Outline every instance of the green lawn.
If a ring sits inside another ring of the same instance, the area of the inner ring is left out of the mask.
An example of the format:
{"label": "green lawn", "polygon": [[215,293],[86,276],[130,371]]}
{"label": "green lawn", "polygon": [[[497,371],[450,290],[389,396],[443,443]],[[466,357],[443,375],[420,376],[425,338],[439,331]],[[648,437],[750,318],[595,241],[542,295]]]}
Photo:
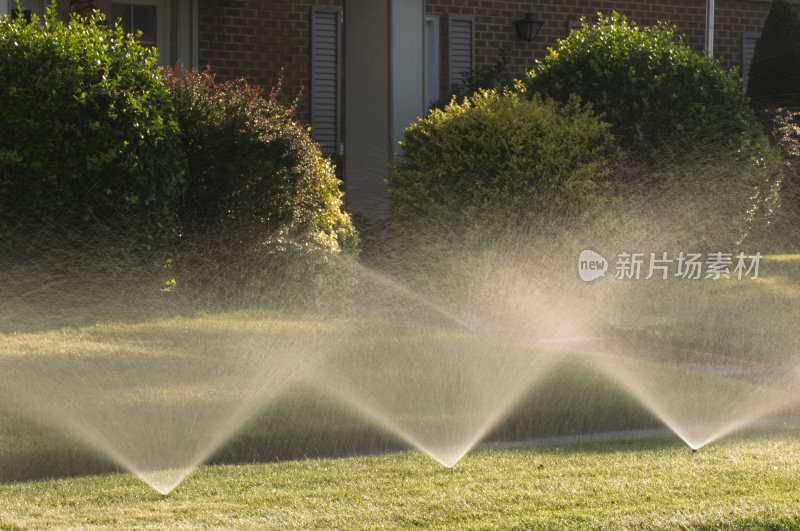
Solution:
{"label": "green lawn", "polygon": [[302,529],[315,528],[360,529],[391,528],[520,528],[565,529],[608,528],[795,529],[800,525],[800,428],[788,425],[719,442],[694,453],[674,437],[573,443],[506,450],[487,450],[472,452],[453,469],[445,468],[419,453],[397,453],[368,457],[305,460],[266,464],[212,466],[200,468],[168,496],[162,496],[128,474],[117,474],[0,485],[0,528],[234,528]]}
{"label": "green lawn", "polygon": [[[518,289],[514,304],[495,299],[496,306],[480,307],[482,317],[496,316],[484,330],[458,326],[423,304],[399,316],[296,313],[255,310],[203,312],[195,308],[171,314],[167,305],[149,316],[143,307],[125,319],[86,314],[68,327],[63,320],[32,322],[0,334],[0,527],[46,528],[97,525],[112,527],[419,527],[528,528],[800,527],[800,488],[795,486],[800,459],[797,427],[785,427],[742,438],[740,429],[761,418],[797,414],[798,288],[800,256],[766,258],[760,280],[685,283],[575,284],[551,313],[546,291]],[[665,425],[706,447],[694,455],[677,436],[643,440],[584,443],[527,449],[468,452],[477,440],[504,441]],[[189,468],[206,462],[165,498],[124,470]],[[384,453],[417,445],[448,463],[468,451],[453,469],[447,469],[421,453]],[[559,318],[565,329],[552,331],[556,341],[538,340]],[[378,453],[380,457],[327,458]]]}

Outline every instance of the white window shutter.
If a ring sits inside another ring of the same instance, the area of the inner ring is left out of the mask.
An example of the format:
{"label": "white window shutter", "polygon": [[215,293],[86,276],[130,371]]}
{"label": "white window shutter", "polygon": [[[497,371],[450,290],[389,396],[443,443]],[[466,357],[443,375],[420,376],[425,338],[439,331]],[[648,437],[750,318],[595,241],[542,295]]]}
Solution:
{"label": "white window shutter", "polygon": [[474,17],[470,15],[458,15],[450,14],[448,18],[448,59],[449,81],[450,87],[462,88],[466,76],[474,71]]}
{"label": "white window shutter", "polygon": [[755,49],[756,43],[760,36],[760,33],[756,32],[742,32],[742,62],[741,73],[743,80],[743,86],[745,91],[746,91],[748,83],[751,64]]}
{"label": "white window shutter", "polygon": [[311,6],[311,138],[318,143],[324,153],[337,153],[341,140],[341,111],[340,107],[342,63],[341,56],[342,8],[332,6]]}

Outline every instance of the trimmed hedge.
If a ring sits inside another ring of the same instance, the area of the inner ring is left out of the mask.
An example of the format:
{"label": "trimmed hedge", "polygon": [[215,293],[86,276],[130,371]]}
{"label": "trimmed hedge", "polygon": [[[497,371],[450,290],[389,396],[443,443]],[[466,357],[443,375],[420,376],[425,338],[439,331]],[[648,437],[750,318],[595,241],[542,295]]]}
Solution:
{"label": "trimmed hedge", "polygon": [[435,221],[504,230],[515,226],[536,224],[556,215],[578,219],[591,213],[592,208],[605,201],[610,175],[609,162],[617,154],[608,128],[575,99],[564,106],[536,97],[530,100],[521,91],[507,90],[502,93],[491,91],[480,91],[459,103],[454,99],[444,110],[434,110],[405,130],[402,155],[389,170],[388,185],[390,206],[394,219],[400,222]]}
{"label": "trimmed hedge", "polygon": [[756,127],[754,118],[741,94],[741,85],[737,72],[724,69],[716,59],[697,55],[675,33],[675,28],[662,23],[639,30],[633,22],[615,12],[608,18],[599,13],[597,23],[574,32],[538,64],[538,72],[531,72],[527,84],[531,94],[542,94],[564,102],[572,95],[577,95],[610,122],[624,146],[629,148],[656,147],[667,144],[673,147],[690,147],[700,138],[704,143],[723,142],[739,145],[741,135],[748,134]]}
{"label": "trimmed hedge", "polygon": [[276,287],[308,287],[316,283],[327,289],[340,287],[349,282],[347,268],[329,267],[348,262],[335,255],[354,255],[359,239],[349,217],[342,209],[342,196],[333,166],[293,118],[293,108],[277,104],[277,88],[266,98],[259,87],[249,85],[242,79],[219,83],[211,72],[166,70],[165,83],[174,102],[188,165],[185,191],[178,210],[183,243],[176,265],[178,286],[210,287],[236,292],[239,297],[244,290],[261,297]]}
{"label": "trimmed hedge", "polygon": [[244,229],[264,235],[276,235],[318,245],[330,251],[353,248],[358,239],[347,214],[342,211],[342,196],[333,166],[321,153],[305,131],[293,119],[293,110],[277,103],[275,90],[265,99],[259,87],[249,85],[242,79],[219,84],[210,72],[166,70],[165,82],[175,106],[188,165],[185,193],[179,206],[179,219],[184,233]]}
{"label": "trimmed hedge", "polygon": [[750,69],[747,90],[748,97],[755,101],[786,105],[800,106],[800,14],[795,6],[784,0],[773,0],[771,8],[766,20],[760,37],[757,42]]}
{"label": "trimmed hedge", "polygon": [[678,212],[692,212],[675,221],[674,233],[693,237],[696,243],[734,245],[761,232],[771,220],[776,207],[782,174],[779,156],[769,143],[741,91],[740,78],[735,70],[727,70],[714,58],[696,55],[675,33],[675,28],[662,23],[641,29],[622,15],[614,13],[608,18],[599,13],[597,25],[585,26],[567,38],[540,63],[538,72],[531,74],[526,84],[531,94],[547,95],[563,102],[576,94],[609,121],[622,146],[630,153],[635,170],[622,178],[632,195],[646,210],[651,203],[664,209],[663,215],[670,216]]}
{"label": "trimmed hedge", "polygon": [[74,17],[67,23],[60,21],[52,5],[43,19],[34,18],[29,24],[22,16],[13,21],[5,16],[0,24],[0,199],[0,237],[5,245],[78,247],[95,244],[96,240],[135,241],[149,245],[162,243],[173,235],[175,200],[181,190],[184,161],[169,95],[160,80],[156,53],[140,45],[133,36],[125,36],[121,29],[108,29],[101,14],[89,19]]}

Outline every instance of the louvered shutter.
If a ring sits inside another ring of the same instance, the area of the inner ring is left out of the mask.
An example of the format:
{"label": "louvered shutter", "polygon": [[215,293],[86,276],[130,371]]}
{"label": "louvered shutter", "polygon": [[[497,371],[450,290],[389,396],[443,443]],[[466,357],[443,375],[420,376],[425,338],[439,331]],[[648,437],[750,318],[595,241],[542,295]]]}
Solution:
{"label": "louvered shutter", "polygon": [[448,57],[449,83],[450,87],[464,87],[464,78],[474,71],[474,17],[469,15],[452,15],[448,16]]}
{"label": "louvered shutter", "polygon": [[742,35],[742,63],[741,72],[743,79],[743,86],[746,91],[749,78],[749,74],[757,40],[760,36],[760,33],[754,32],[744,32]]}
{"label": "louvered shutter", "polygon": [[341,49],[342,8],[327,6],[311,6],[311,138],[319,144],[324,153],[334,153],[338,151],[341,140],[340,135],[341,112],[340,108],[341,66]]}

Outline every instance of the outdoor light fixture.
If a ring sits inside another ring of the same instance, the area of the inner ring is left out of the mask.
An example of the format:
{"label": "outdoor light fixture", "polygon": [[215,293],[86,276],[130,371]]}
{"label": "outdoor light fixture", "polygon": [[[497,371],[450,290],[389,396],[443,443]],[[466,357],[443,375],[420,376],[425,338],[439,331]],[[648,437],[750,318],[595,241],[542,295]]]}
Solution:
{"label": "outdoor light fixture", "polygon": [[71,0],[70,5],[70,12],[75,13],[79,15],[88,17],[93,15],[97,8],[92,0]]}
{"label": "outdoor light fixture", "polygon": [[534,39],[535,39],[543,25],[544,21],[534,18],[532,13],[527,13],[524,19],[514,21],[517,35],[518,38],[529,42]]}

